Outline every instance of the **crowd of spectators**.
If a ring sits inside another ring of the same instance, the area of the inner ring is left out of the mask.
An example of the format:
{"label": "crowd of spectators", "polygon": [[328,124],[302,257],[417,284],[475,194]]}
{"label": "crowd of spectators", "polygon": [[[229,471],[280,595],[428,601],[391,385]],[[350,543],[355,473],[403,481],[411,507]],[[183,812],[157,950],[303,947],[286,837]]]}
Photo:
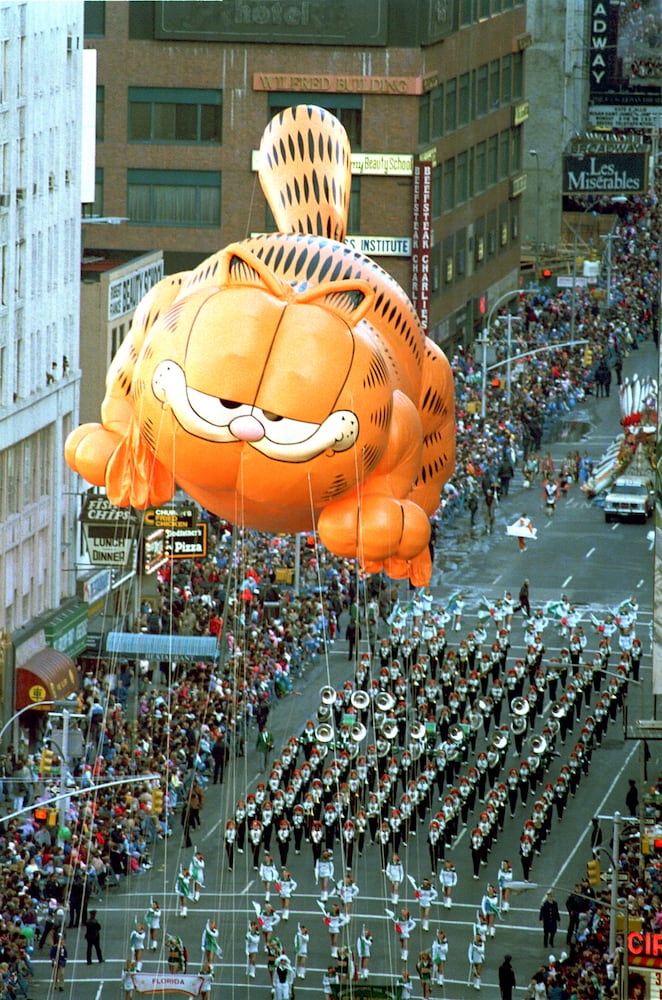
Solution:
{"label": "crowd of spectators", "polygon": [[[192,664],[173,671],[170,663],[99,661],[83,664],[81,751],[66,781],[81,787],[142,774],[147,767],[158,779],[96,790],[92,796],[70,798],[62,815],[46,801],[60,786],[39,773],[39,749],[22,742],[0,761],[0,791],[14,813],[27,804],[34,807],[0,825],[0,982],[8,998],[29,996],[30,954],[86,919],[89,899],[99,899],[114,885],[149,868],[155,842],[172,834],[172,816],[183,804],[195,776],[205,784],[220,761],[245,753],[248,727],[288,690],[328,642],[336,640],[341,612],[352,605],[372,603],[385,618],[398,594],[380,578],[360,579],[351,563],[318,550],[312,536],[301,544],[298,596],[290,589],[297,560],[294,539],[233,531],[231,526],[210,517],[209,559],[171,562],[160,569],[156,597],[143,603],[134,630],[218,637],[218,658],[211,664]],[[487,471],[496,480],[505,455],[516,465],[541,448],[544,432],[594,390],[596,367],[603,361],[619,376],[623,357],[656,332],[655,292],[659,277],[659,205],[654,197],[634,197],[621,207],[612,242],[612,282],[608,309],[603,312],[589,294],[577,294],[576,339],[589,340],[591,360],[583,348],[553,347],[570,339],[571,294],[544,292],[521,299],[514,329],[513,354],[550,344],[553,349],[513,365],[510,405],[501,386],[488,379],[485,418],[480,417],[482,377],[475,346],[454,354],[457,425],[457,468],[443,495],[439,516],[479,491]],[[541,969],[549,997],[609,997],[618,957],[607,954],[608,913],[596,897],[564,960]],[[638,857],[626,845],[619,861],[632,889],[627,904],[647,929],[657,927],[661,875],[657,866],[641,869]],[[152,792],[159,783],[166,793],[161,812],[152,810]],[[136,706],[135,720],[128,711],[129,697]],[[566,994],[556,991],[559,978]]]}

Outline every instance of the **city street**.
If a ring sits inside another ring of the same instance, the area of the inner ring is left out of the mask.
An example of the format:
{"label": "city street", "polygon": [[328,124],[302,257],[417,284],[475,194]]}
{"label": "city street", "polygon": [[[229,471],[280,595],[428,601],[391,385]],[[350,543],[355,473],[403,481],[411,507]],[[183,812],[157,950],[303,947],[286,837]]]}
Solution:
{"label": "city street", "polygon": [[[650,690],[650,626],[652,614],[652,552],[647,536],[652,525],[606,523],[601,508],[588,502],[575,484],[550,519],[543,509],[540,481],[526,491],[519,471],[498,511],[493,536],[484,535],[481,511],[471,532],[468,513],[437,539],[433,591],[438,602],[460,589],[466,600],[461,633],[446,631],[450,649],[474,627],[481,596],[491,602],[510,590],[515,598],[524,579],[528,577],[533,610],[564,595],[579,609],[591,656],[599,640],[590,615],[599,619],[625,599],[636,596],[639,606],[637,633],[643,645],[642,685],[630,684],[628,719],[654,717],[653,705],[640,692]],[[135,917],[141,920],[153,897],[160,901],[164,916],[161,942],[167,932],[180,934],[190,953],[189,972],[199,972],[201,935],[207,918],[218,922],[224,957],[216,966],[213,997],[269,996],[265,956],[260,950],[256,980],[245,976],[244,934],[265,894],[248,849],[227,872],[222,833],[236,801],[269,776],[260,772],[252,731],[246,757],[231,760],[222,786],[209,785],[195,844],[206,858],[206,888],[185,919],[177,915],[173,884],[180,864],[188,864],[194,849],[183,849],[179,816],[175,817],[172,836],[157,843],[152,869],[107,892],[99,908],[105,965],[86,967],[83,931],[68,931],[67,992],[78,1000],[120,996],[119,982]],[[639,743],[625,740],[623,719],[620,714],[593,755],[589,776],[583,777],[561,820],[554,814],[550,836],[533,863],[530,886],[512,896],[510,911],[497,920],[495,937],[487,941],[482,993],[489,998],[498,996],[497,971],[505,953],[511,953],[519,987],[526,987],[540,963],[566,949],[566,896],[587,869],[591,817],[624,813],[628,779],[644,777]],[[408,879],[401,886],[401,905],[408,905],[416,922],[409,948],[408,969],[413,978],[419,949],[430,946],[438,927],[444,927],[450,946],[444,988],[433,987],[433,995],[461,999],[472,995],[467,954],[477,910],[488,881],[495,881],[501,860],[511,859],[515,880],[523,879],[518,847],[524,821],[530,816],[535,795],[525,805],[519,800],[514,818],[507,817],[478,880],[472,879],[471,832],[481,808],[480,802],[446,854],[455,864],[459,879],[450,910],[433,903],[430,931],[421,931],[419,907]],[[355,857],[353,873],[360,891],[348,926],[339,937],[353,949],[364,924],[374,936],[369,984],[393,983],[402,970],[399,942],[387,909],[395,909],[376,847],[366,847],[363,857]],[[321,997],[322,974],[329,961],[329,938],[320,908],[309,846],[304,843],[299,857],[291,847],[288,862],[298,886],[292,901],[292,917],[275,930],[294,962],[294,937],[299,920],[311,932],[307,979],[295,981],[297,997]],[[328,683],[337,689],[352,676],[344,639],[345,613],[338,639],[326,658],[306,670],[305,678],[295,682],[295,691],[276,705],[269,720],[276,737],[274,755],[278,755],[289,734],[299,734],[320,705],[319,690]],[[618,399],[615,385],[610,399],[592,399],[571,415],[565,439],[543,444],[557,463],[569,451],[586,451],[596,461],[618,431]],[[428,817],[400,853],[406,872],[419,881],[430,872],[426,839]],[[553,947],[545,949],[538,913],[548,888],[554,887],[562,923]],[[522,554],[504,527],[525,512],[539,532]],[[656,373],[654,345],[646,343],[626,360],[624,375]],[[521,616],[514,615],[508,665],[527,653]],[[50,967],[44,951],[35,953],[37,978],[30,995],[45,996]],[[545,661],[558,655],[565,642],[551,622],[544,631]],[[553,781],[578,737],[578,727],[551,761],[546,781]],[[651,742],[647,776],[653,782],[661,762],[659,747]],[[163,949],[146,954],[145,970],[165,969]],[[500,781],[520,760],[511,743]],[[600,820],[604,846],[611,847],[612,828],[609,819]],[[341,878],[340,851],[335,845],[335,879]],[[487,746],[481,727],[476,750]],[[273,888],[271,899],[278,912],[281,905]],[[546,695],[544,713],[548,718],[551,699]],[[413,996],[422,995],[417,979]],[[278,863],[275,837],[271,847]]]}

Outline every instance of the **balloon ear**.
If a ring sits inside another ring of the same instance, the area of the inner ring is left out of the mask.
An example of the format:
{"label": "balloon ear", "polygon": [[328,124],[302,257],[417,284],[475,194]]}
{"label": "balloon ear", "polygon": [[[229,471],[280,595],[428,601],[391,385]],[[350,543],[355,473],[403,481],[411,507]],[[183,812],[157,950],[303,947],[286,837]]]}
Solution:
{"label": "balloon ear", "polygon": [[293,290],[291,285],[283,281],[259,258],[243,245],[236,243],[230,245],[220,254],[218,280],[220,287],[250,285],[266,289],[279,298],[286,300],[292,299]]}
{"label": "balloon ear", "polygon": [[349,279],[341,281],[327,282],[298,293],[295,298],[298,303],[317,304],[340,316],[353,325],[363,318],[373,304],[374,298],[374,291],[368,283],[359,279]]}

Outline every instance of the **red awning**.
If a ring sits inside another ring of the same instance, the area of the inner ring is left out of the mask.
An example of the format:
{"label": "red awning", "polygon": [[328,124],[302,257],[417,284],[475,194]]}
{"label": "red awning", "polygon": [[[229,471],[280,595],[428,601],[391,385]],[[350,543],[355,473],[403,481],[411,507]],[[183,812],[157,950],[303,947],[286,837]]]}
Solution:
{"label": "red awning", "polygon": [[[16,672],[16,686],[15,711],[19,711],[36,702],[48,700],[53,701],[65,699],[71,694],[79,690],[80,682],[79,672],[73,660],[65,654],[47,646],[32,657]],[[36,710],[48,711],[48,706],[39,706]]]}

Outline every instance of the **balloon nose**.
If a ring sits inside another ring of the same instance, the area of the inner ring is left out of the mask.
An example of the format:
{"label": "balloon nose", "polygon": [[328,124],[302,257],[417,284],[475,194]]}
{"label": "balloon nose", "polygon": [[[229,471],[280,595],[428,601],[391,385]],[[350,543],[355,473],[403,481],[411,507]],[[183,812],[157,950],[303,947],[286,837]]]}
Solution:
{"label": "balloon nose", "polygon": [[251,442],[260,440],[265,436],[265,431],[263,426],[256,417],[251,414],[235,417],[230,423],[229,426],[230,431],[237,439]]}

